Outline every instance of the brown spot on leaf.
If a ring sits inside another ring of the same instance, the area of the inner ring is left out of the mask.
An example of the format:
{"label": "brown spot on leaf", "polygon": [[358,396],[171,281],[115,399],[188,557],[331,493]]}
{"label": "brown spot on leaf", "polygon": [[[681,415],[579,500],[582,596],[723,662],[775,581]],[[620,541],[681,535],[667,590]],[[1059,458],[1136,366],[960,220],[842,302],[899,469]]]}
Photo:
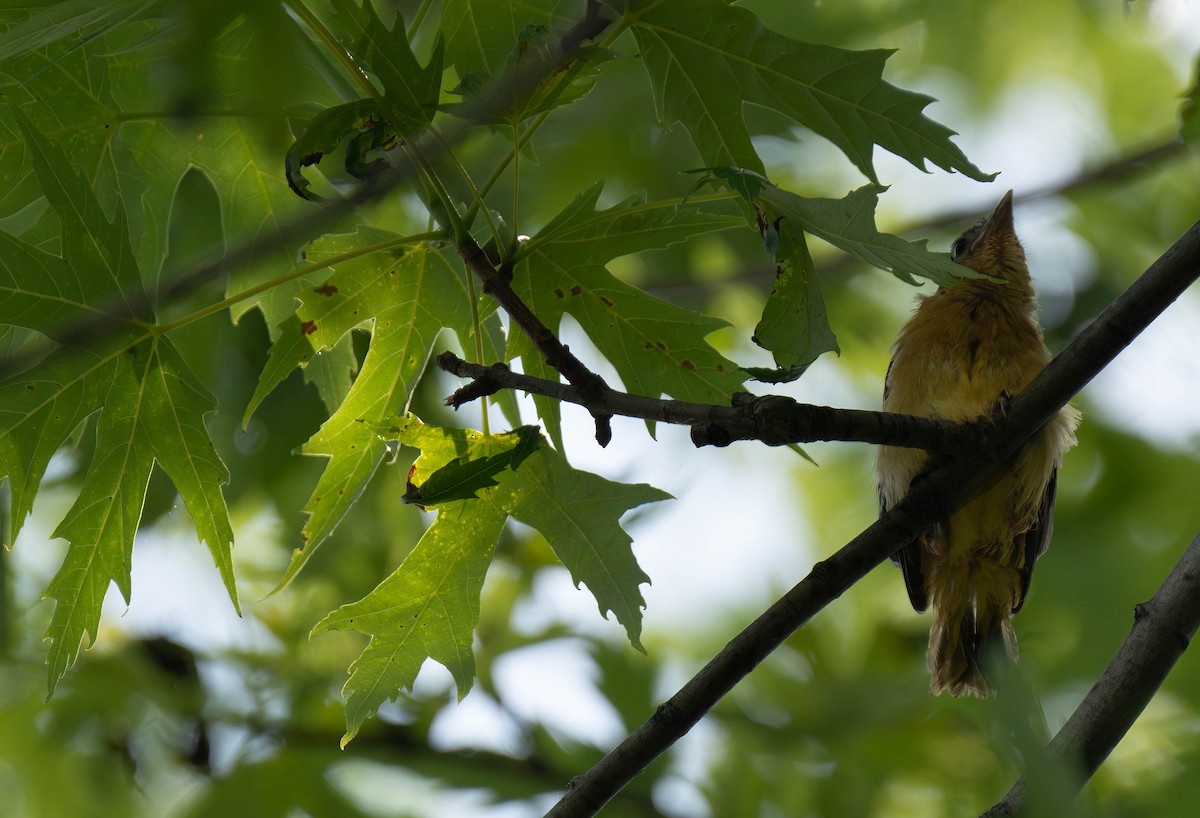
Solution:
{"label": "brown spot on leaf", "polygon": [[614,306],[614,302],[606,296],[600,295],[600,299],[604,304],[610,308]]}
{"label": "brown spot on leaf", "polygon": [[316,321],[308,320],[301,323],[301,332],[305,335],[312,335],[317,329]]}
{"label": "brown spot on leaf", "polygon": [[655,346],[661,351],[666,351],[667,347],[663,341],[660,340],[655,342]]}
{"label": "brown spot on leaf", "polygon": [[689,360],[685,359],[680,364],[684,369],[691,370],[695,370],[695,364]]}
{"label": "brown spot on leaf", "polygon": [[[580,285],[576,285],[571,288],[571,294],[576,297],[582,293],[582,288]],[[607,302],[610,304],[611,306],[611,302]]]}
{"label": "brown spot on leaf", "polygon": [[338,292],[338,288],[334,285],[330,283],[326,283],[321,286],[314,289],[315,292],[326,297],[330,297]]}
{"label": "brown spot on leaf", "polygon": [[560,288],[555,288],[554,293],[557,298],[561,299],[565,298],[565,292]]}
{"label": "brown spot on leaf", "polygon": [[723,364],[717,364],[716,367],[716,371],[719,373],[723,374],[727,371],[726,370]]}
{"label": "brown spot on leaf", "polygon": [[651,350],[655,347],[654,346],[651,342],[647,341],[644,345],[644,349]]}
{"label": "brown spot on leaf", "polygon": [[31,392],[37,391],[36,390],[36,386],[33,384],[26,384],[26,389]]}

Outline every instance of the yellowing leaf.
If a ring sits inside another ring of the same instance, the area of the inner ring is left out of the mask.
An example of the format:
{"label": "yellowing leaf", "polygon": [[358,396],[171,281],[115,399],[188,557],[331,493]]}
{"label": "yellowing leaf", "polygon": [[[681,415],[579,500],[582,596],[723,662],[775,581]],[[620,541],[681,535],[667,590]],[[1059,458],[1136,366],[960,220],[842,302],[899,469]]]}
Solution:
{"label": "yellowing leaf", "polygon": [[[343,401],[301,451],[330,459],[305,509],[310,516],[303,529],[303,547],[295,551],[279,587],[289,583],[330,534],[359,495],[384,456],[385,446],[370,425],[404,410],[432,352],[434,341],[444,326],[459,327],[469,324],[470,314],[465,287],[457,271],[436,247],[424,243],[408,248],[393,240],[392,249],[369,252],[372,247],[388,245],[385,233],[363,229],[359,233],[324,237],[305,250],[310,261],[340,260],[325,283],[302,293],[296,322],[287,322],[315,351],[332,347],[355,328],[366,327],[371,333],[371,345],[354,383]],[[276,347],[292,348],[300,343],[294,336],[276,340]],[[268,362],[272,380],[280,379],[284,367]],[[303,360],[303,356],[281,351],[282,360]]]}

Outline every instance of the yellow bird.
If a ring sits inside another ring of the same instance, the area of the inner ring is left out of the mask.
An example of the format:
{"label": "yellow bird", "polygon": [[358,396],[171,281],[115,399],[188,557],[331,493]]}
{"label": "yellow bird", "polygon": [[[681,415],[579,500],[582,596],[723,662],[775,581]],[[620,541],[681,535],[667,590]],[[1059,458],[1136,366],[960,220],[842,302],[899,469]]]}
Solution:
{"label": "yellow bird", "polygon": [[[1025,601],[1036,559],[1046,550],[1052,533],[1057,470],[1064,452],[1074,445],[1079,413],[1067,406],[1023,446],[1003,472],[957,512],[892,557],[902,571],[910,601],[918,612],[935,607],[928,649],[932,693],[988,695],[994,690],[987,671],[998,662],[1016,662],[1017,646],[1011,619]],[[1006,400],[1024,389],[1050,359],[1037,318],[1035,294],[1022,247],[1014,230],[1011,190],[990,215],[977,222],[952,244],[952,260],[1003,282],[972,278],[919,299],[918,307],[897,338],[885,383],[883,405],[884,411],[959,421],[973,421],[1003,410]],[[926,452],[881,445],[876,464],[881,511],[899,503],[926,462]]]}

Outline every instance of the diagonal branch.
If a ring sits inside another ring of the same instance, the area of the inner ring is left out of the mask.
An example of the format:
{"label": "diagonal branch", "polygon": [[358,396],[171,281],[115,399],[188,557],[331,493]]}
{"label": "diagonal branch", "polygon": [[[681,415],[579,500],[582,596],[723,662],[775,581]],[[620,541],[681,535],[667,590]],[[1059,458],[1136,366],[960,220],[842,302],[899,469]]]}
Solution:
{"label": "diagonal branch", "polygon": [[612,391],[601,377],[586,367],[531,310],[511,287],[508,276],[502,274],[471,235],[466,234],[459,245],[459,252],[467,266],[483,283],[484,292],[496,299],[514,321],[526,334],[549,365],[564,376],[571,384],[579,398],[578,402],[588,408],[596,422],[596,440],[603,447],[611,441],[611,413],[600,408],[603,396]]}
{"label": "diagonal branch", "polygon": [[808,575],[740,633],[655,713],[591,769],[573,780],[566,794],[547,814],[547,818],[579,818],[593,815],[620,789],[689,730],[725,695],[790,635],[890,555],[960,507],[990,474],[1138,335],[1200,275],[1200,225],[1199,221],[1077,337],[1010,405],[975,458],[950,459],[914,486],[906,498],[828,559],[816,564]]}
{"label": "diagonal branch", "polygon": [[963,423],[884,412],[833,408],[800,403],[786,396],[755,396],[748,393],[735,393],[729,406],[648,397],[618,391],[607,387],[586,398],[576,386],[513,372],[505,364],[481,365],[465,361],[446,351],[437,357],[437,363],[445,372],[473,380],[445,401],[452,409],[505,389],[520,390],[591,408],[594,412],[690,426],[692,439],[696,446],[725,446],[735,441],[755,440],[774,446],[834,440],[863,442],[914,448],[945,454],[963,454],[978,450],[992,424]]}
{"label": "diagonal branch", "polygon": [[[1189,545],[1152,599],[1135,607],[1133,629],[1105,671],[1046,749],[1048,755],[1066,762],[1067,768],[1078,776],[1071,783],[1077,791],[1095,772],[1145,708],[1200,627],[1200,534]],[[1026,806],[1026,785],[1022,776],[999,802],[983,814],[983,818],[1016,815]]]}

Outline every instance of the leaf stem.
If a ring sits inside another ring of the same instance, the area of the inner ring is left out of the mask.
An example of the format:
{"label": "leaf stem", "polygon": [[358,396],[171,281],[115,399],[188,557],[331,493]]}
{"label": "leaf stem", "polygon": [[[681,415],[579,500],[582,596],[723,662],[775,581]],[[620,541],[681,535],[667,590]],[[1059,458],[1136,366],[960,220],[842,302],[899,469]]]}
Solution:
{"label": "leaf stem", "polygon": [[[478,206],[487,222],[496,244],[498,248],[503,248],[503,239],[499,227],[489,209],[484,206],[480,189],[475,185],[470,173],[454,153],[445,137],[438,128],[431,126],[430,131],[442,147],[445,156],[449,158],[463,181],[471,192],[473,202],[472,207]],[[468,227],[472,224],[472,219],[464,216],[464,221]]]}
{"label": "leaf stem", "polygon": [[414,15],[406,31],[406,37],[411,43],[416,33],[422,24],[432,4],[432,0],[423,0]]}
{"label": "leaf stem", "polygon": [[353,78],[365,95],[376,99],[381,98],[381,94],[364,71],[336,37],[315,14],[305,4],[302,0],[285,0],[285,5],[295,13],[325,45]]}
{"label": "leaf stem", "polygon": [[[511,212],[512,232],[509,247],[515,252],[518,245],[520,193],[520,151],[516,150],[513,155],[512,168],[513,186]],[[514,147],[517,143],[518,134],[518,126],[514,122],[512,129]]]}

